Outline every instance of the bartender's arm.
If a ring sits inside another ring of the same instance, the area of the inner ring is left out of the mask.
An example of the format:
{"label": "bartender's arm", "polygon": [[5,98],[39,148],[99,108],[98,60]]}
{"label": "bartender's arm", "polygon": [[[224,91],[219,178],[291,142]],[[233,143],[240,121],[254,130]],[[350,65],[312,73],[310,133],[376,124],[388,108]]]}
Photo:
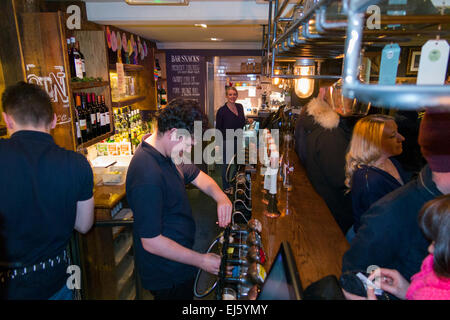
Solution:
{"label": "bartender's arm", "polygon": [[219,227],[226,227],[230,223],[231,219],[232,208],[232,204],[228,197],[211,177],[202,171],[198,175],[192,182],[193,186],[194,185],[217,202],[217,213],[218,217]]}
{"label": "bartender's arm", "polygon": [[218,274],[221,262],[220,256],[214,253],[202,254],[187,248],[168,238],[162,235],[151,238],[141,238],[141,242],[145,250],[151,253],[173,261],[194,266],[213,274]]}

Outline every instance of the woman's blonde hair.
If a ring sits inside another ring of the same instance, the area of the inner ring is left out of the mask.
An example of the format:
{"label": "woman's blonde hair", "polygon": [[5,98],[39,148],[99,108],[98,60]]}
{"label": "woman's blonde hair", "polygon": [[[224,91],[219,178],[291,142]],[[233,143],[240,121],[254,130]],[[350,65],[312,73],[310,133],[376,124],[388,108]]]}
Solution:
{"label": "woman's blonde hair", "polygon": [[393,117],[387,115],[377,114],[373,114],[365,117],[359,120],[354,127],[349,149],[346,155],[346,175],[345,184],[350,190],[351,188],[352,176],[355,171],[363,165],[372,165],[380,158],[382,149],[381,147],[382,136],[386,121],[395,121]]}
{"label": "woman's blonde hair", "polygon": [[227,86],[225,89],[225,97],[228,93],[228,91],[232,90],[236,92],[238,95],[238,91],[235,87],[231,86]]}

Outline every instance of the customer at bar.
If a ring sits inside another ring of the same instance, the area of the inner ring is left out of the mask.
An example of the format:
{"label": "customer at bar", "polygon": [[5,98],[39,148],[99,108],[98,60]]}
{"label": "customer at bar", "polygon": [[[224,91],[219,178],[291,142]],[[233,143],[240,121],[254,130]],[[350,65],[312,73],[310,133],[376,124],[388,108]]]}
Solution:
{"label": "customer at bar", "polygon": [[[377,269],[369,276],[369,280],[374,281],[376,286],[398,298],[404,300],[450,300],[450,195],[442,195],[426,203],[419,213],[419,225],[426,238],[432,242],[428,248],[428,255],[422,263],[421,270],[411,278],[411,283],[402,276],[397,270],[382,268]],[[346,293],[347,299],[353,300],[366,299],[366,297],[362,297]],[[367,290],[367,299],[373,300],[377,299],[373,290]]]}
{"label": "customer at bar", "polygon": [[72,291],[65,285],[68,279],[67,268],[70,263],[66,249],[74,229],[85,234],[93,225],[93,174],[89,163],[83,155],[62,148],[56,145],[49,131],[55,128],[57,119],[52,107],[50,98],[45,91],[36,85],[20,82],[7,88],[2,95],[3,115],[11,138],[0,140],[0,234],[0,291],[3,299],[72,299]]}
{"label": "customer at bar", "polygon": [[394,118],[386,115],[377,114],[365,117],[359,120],[354,127],[352,138],[350,144],[349,151],[346,156],[346,178],[345,183],[351,193],[353,212],[354,224],[347,234],[347,238],[350,242],[360,227],[360,218],[365,211],[367,211],[372,204],[387,194],[408,182],[409,177],[400,164],[394,157],[402,154],[402,142],[406,139],[398,133],[396,124]]}
{"label": "customer at bar", "polygon": [[[197,102],[192,100],[174,99],[157,115],[157,128],[154,134],[144,136],[132,159],[127,173],[126,186],[127,198],[134,217],[134,235],[137,267],[143,287],[151,292],[156,300],[193,300],[193,286],[196,267],[213,274],[218,274],[221,260],[219,256],[213,253],[203,254],[193,251],[195,224],[186,191],[185,185],[191,183],[210,196],[217,202],[217,212],[219,227],[225,227],[230,223],[232,206],[230,201],[213,179],[192,164],[183,163],[176,165],[176,157],[190,151],[192,145],[195,141],[191,138],[195,121],[204,121],[204,117]],[[189,132],[189,137],[179,135],[181,130]]]}
{"label": "customer at bar", "polygon": [[[227,101],[223,106],[218,109],[216,116],[216,127],[222,134],[223,139],[222,154],[223,163],[222,168],[222,187],[225,193],[231,194],[232,189],[227,180],[226,175],[227,167],[235,153],[238,153],[238,143],[241,141],[235,136],[231,139],[227,139],[227,130],[233,132],[239,129],[243,129],[246,123],[246,119],[244,114],[244,110],[242,104],[236,103],[238,96],[238,90],[234,87],[226,87],[225,93]],[[233,145],[233,150],[230,150],[229,146]]]}
{"label": "customer at bar", "polygon": [[343,256],[342,272],[365,272],[369,266],[374,265],[384,268],[395,269],[408,281],[413,275],[419,271],[422,262],[426,256],[429,243],[421,231],[418,224],[418,213],[425,203],[439,196],[450,194],[450,114],[447,110],[428,109],[420,125],[419,142],[422,153],[428,163],[421,171],[417,178],[388,194],[373,204],[370,208],[361,218],[361,225],[347,252]]}
{"label": "customer at bar", "polygon": [[354,124],[361,117],[353,117],[351,107],[352,101],[343,97],[338,83],[334,84],[328,80],[321,80],[319,83],[320,89],[317,97],[311,100],[306,107],[306,115],[296,126],[296,136],[300,135],[298,131],[303,130],[303,140],[296,146],[301,147],[306,147],[304,151],[297,152],[306,154],[304,164],[308,177],[317,193],[323,198],[344,235],[353,224],[351,200],[350,195],[346,193],[345,178],[345,156],[351,137]]}

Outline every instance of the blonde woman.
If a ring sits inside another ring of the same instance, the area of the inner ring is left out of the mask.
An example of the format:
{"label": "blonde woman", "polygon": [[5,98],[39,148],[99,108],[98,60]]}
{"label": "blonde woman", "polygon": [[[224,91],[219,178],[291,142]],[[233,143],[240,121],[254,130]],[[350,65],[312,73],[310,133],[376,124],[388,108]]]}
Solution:
{"label": "blonde woman", "polygon": [[236,102],[239,93],[235,87],[226,87],[225,91],[227,102],[222,107],[218,109],[216,116],[216,128],[222,132],[223,138],[223,149],[222,147],[224,164],[222,166],[222,186],[225,193],[231,194],[232,189],[226,178],[226,168],[232,157],[237,152],[238,146],[237,138],[234,137],[233,145],[234,149],[227,152],[226,145],[227,145],[226,138],[226,130],[231,129],[235,130],[239,129],[243,129],[246,123],[246,119],[244,114],[244,110],[242,104]]}
{"label": "blonde woman", "polygon": [[360,219],[363,213],[375,202],[387,194],[401,186],[409,180],[409,177],[403,169],[398,161],[392,157],[402,154],[402,143],[405,139],[397,130],[397,125],[393,117],[382,115],[370,115],[359,120],[356,124],[354,128],[348,152],[346,156],[346,178],[345,183],[351,192],[354,222],[353,231],[352,227],[346,237],[350,241],[353,237],[352,230],[355,234],[360,226]]}

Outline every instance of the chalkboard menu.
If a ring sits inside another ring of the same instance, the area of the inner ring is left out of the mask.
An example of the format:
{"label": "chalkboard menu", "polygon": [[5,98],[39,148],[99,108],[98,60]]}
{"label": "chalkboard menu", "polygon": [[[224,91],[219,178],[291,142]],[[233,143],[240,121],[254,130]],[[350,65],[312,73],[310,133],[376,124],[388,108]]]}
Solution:
{"label": "chalkboard menu", "polygon": [[205,85],[206,69],[205,58],[204,56],[188,54],[177,54],[166,52],[167,80],[167,87],[168,99],[169,101],[175,98],[181,98],[192,99],[198,101],[203,111],[205,111]]}

